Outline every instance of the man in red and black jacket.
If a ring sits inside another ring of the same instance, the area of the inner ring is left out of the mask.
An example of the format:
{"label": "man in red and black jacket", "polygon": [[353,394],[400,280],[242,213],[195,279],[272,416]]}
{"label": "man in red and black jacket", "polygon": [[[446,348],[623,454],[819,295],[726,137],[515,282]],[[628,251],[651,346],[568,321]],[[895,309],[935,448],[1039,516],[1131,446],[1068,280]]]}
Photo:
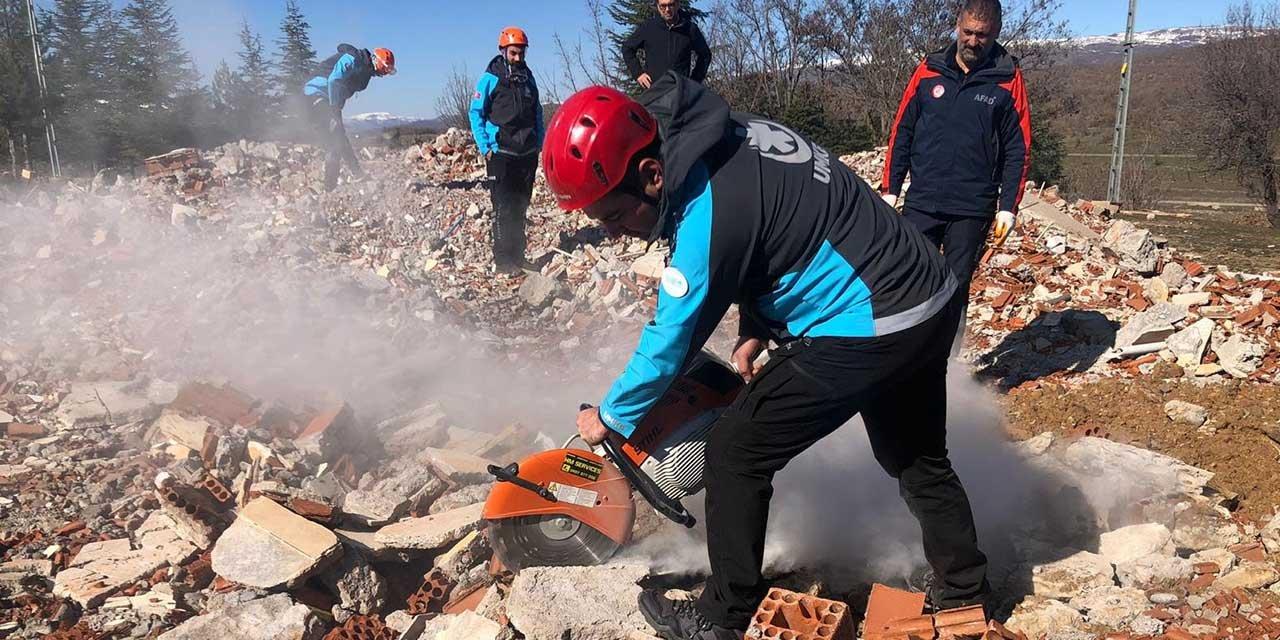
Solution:
{"label": "man in red and black jacket", "polygon": [[916,69],[906,88],[892,129],[881,190],[886,201],[895,206],[908,171],[912,179],[904,207],[904,216],[919,228],[933,244],[940,247],[960,283],[960,295],[967,295],[970,280],[994,220],[994,241],[1001,244],[1015,225],[1028,168],[1031,145],[1030,111],[1023,78],[1017,59],[996,41],[1001,28],[1002,12],[999,0],[966,0],[957,23],[957,41],[925,58]]}

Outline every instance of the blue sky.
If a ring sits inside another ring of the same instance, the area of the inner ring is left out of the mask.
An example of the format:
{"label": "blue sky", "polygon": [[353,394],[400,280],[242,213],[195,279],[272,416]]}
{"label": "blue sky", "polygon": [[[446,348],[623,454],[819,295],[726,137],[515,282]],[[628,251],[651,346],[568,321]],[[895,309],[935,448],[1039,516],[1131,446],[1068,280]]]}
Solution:
{"label": "blue sky", "polygon": [[[348,105],[349,114],[386,110],[400,115],[427,116],[435,113],[435,101],[451,68],[465,65],[470,75],[478,75],[496,51],[496,36],[503,27],[513,23],[526,29],[531,37],[530,65],[540,78],[560,75],[550,38],[555,33],[574,38],[590,22],[584,0],[299,0],[312,28],[312,39],[322,58],[344,40],[361,47],[387,46],[397,53],[399,73],[391,78],[375,79],[371,86]],[[206,82],[222,58],[235,65],[236,35],[243,18],[263,36],[272,52],[285,0],[170,0],[188,46]],[[1139,0],[1138,30],[1221,23],[1229,0]],[[1084,36],[1124,31],[1127,3],[1123,0],[1063,0],[1063,12],[1073,32]],[[38,0],[37,4],[48,6],[52,0]]]}

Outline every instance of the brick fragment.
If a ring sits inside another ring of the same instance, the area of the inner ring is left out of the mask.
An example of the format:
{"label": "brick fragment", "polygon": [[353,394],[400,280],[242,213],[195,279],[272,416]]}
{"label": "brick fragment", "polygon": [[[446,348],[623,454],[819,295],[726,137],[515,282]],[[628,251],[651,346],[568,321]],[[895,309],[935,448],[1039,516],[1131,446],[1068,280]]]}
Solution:
{"label": "brick fragment", "polygon": [[[880,584],[874,584],[869,598],[864,620],[865,633],[877,633],[889,623],[895,620],[917,617],[923,613],[925,602],[925,594],[896,589]],[[870,635],[866,640],[873,640]]]}
{"label": "brick fragment", "polygon": [[18,439],[32,439],[44,437],[47,433],[46,429],[38,424],[15,423],[7,424],[5,429],[7,437]]}
{"label": "brick fragment", "polygon": [[781,640],[854,640],[855,632],[848,605],[844,603],[793,592],[777,588],[771,588],[754,615],[747,633],[749,637],[777,638]]}

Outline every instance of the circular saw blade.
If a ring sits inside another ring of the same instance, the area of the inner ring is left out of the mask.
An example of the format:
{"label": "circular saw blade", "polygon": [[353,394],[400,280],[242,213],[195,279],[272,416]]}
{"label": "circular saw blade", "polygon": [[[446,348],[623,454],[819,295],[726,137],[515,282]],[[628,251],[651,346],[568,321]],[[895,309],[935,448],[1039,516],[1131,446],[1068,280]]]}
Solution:
{"label": "circular saw blade", "polygon": [[534,515],[490,520],[490,538],[494,551],[505,566],[514,571],[533,566],[567,566],[600,564],[615,554],[621,545],[593,528],[565,515]]}

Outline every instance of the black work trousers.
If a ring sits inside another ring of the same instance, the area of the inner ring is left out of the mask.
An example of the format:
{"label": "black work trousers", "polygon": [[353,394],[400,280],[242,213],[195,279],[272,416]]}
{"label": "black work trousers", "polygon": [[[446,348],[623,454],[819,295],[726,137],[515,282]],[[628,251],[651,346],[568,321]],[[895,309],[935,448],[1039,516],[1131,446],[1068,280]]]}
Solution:
{"label": "black work trousers", "polygon": [[887,473],[898,481],[900,494],[921,526],[925,556],[939,580],[938,605],[973,601],[986,595],[986,556],[979,550],[969,500],[949,460],[946,442],[946,371],[958,305],[954,304],[919,326],[880,338],[802,338],[774,350],[770,361],[717,422],[708,441],[705,476],[707,540],[712,572],[697,606],[711,622],[730,629],[745,629],[766,590],[761,571],[773,476],[797,455],[856,416],[862,414],[874,456]]}
{"label": "black work trousers", "polygon": [[324,170],[324,187],[327,192],[336,187],[342,162],[346,162],[349,170],[355,177],[363,174],[349,139],[346,134],[341,111],[330,106],[326,98],[317,98],[311,104],[311,115],[314,125],[318,131],[318,142],[326,151]]}
{"label": "black work trousers", "polygon": [[537,154],[518,156],[495,152],[487,163],[488,176],[492,179],[490,186],[491,203],[494,211],[493,228],[493,250],[495,264],[499,267],[518,267],[524,264],[526,245],[525,216],[530,202],[538,161]]}
{"label": "black work trousers", "polygon": [[955,330],[952,354],[959,353],[965,334],[965,321],[971,281],[986,246],[986,240],[994,218],[987,216],[970,216],[923,212],[907,206],[904,210],[903,216],[925,235],[928,240],[942,251],[947,264],[955,274],[959,285],[955,294],[962,304]]}

